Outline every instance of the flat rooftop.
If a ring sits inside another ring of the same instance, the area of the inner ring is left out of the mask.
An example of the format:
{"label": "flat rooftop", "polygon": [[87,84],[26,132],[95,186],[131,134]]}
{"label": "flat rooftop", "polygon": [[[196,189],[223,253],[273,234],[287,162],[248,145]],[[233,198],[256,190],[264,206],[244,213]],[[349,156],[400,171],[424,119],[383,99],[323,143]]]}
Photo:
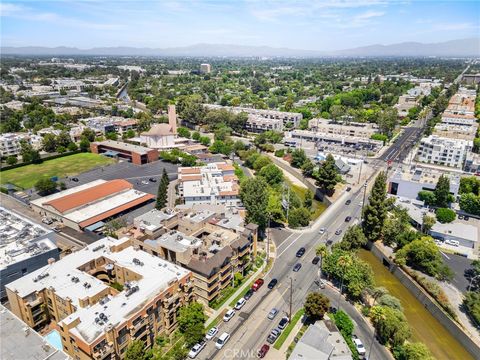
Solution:
{"label": "flat rooftop", "polygon": [[20,215],[3,207],[0,207],[0,269],[4,269],[10,265],[33,257],[57,248],[54,242],[52,230],[35,223]]}
{"label": "flat rooftop", "polygon": [[191,248],[200,248],[202,245],[202,241],[197,238],[192,236],[188,236],[181,232],[174,230],[172,230],[153,240],[145,240],[144,243],[151,246],[156,247],[163,247],[176,252],[182,252],[186,251]]}
{"label": "flat rooftop", "polygon": [[106,146],[124,151],[132,152],[133,153],[137,153],[141,155],[147,154],[147,153],[153,149],[150,149],[150,148],[138,145],[131,144],[123,142],[111,140],[107,140],[103,141],[94,143],[100,146]]}
{"label": "flat rooftop", "polygon": [[460,176],[456,174],[452,174],[433,170],[434,169],[417,167],[410,169],[404,169],[400,168],[395,171],[392,176],[393,179],[397,178],[406,181],[410,181],[420,183],[426,183],[431,184],[435,186],[439,179],[441,175],[448,176],[452,185],[460,183]]}
{"label": "flat rooftop", "polygon": [[152,231],[159,228],[163,226],[163,222],[167,221],[173,218],[179,214],[175,210],[166,208],[161,210],[155,209],[150,210],[150,211],[139,216],[134,219],[134,223],[141,227]]}
{"label": "flat rooftop", "polygon": [[[130,242],[128,238],[117,239],[106,237],[52,264],[46,266],[30,274],[7,285],[10,290],[18,292],[19,296],[23,297],[46,288],[54,287],[57,296],[71,299],[77,310],[59,323],[69,324],[79,319],[80,323],[70,331],[90,344],[105,332],[105,327],[109,325],[116,326],[130,319],[135,312],[140,311],[146,302],[166,290],[170,284],[188,275],[190,271],[130,246],[119,251],[115,251]],[[100,258],[104,259],[106,264],[112,264],[126,269],[139,275],[140,279],[134,283],[129,284],[130,287],[138,287],[135,292],[127,295],[128,287],[116,295],[109,295],[97,303],[86,308],[81,308],[78,300],[90,297],[109,287],[100,280],[79,269],[90,262]],[[104,314],[103,320],[98,317],[100,313]]]}
{"label": "flat rooftop", "polygon": [[62,351],[56,349],[47,343],[42,336],[29,327],[20,319],[2,305],[0,305],[0,337],[2,341],[2,346],[0,346],[0,356],[2,360],[66,360],[71,358]]}
{"label": "flat rooftop", "polygon": [[189,222],[196,223],[200,223],[208,220],[212,218],[215,214],[215,212],[210,210],[198,210],[194,211],[187,214],[181,219],[188,220]]}

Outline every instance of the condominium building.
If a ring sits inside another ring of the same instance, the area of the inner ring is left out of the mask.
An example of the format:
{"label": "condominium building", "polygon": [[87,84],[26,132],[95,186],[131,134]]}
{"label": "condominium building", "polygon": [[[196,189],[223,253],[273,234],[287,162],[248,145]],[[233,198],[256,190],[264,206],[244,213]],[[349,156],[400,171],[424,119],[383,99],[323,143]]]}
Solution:
{"label": "condominium building", "polygon": [[284,125],[290,124],[294,127],[298,127],[303,117],[302,113],[286,112],[278,111],[274,110],[256,109],[244,107],[234,107],[224,106],[212,104],[205,104],[204,106],[208,109],[225,109],[234,113],[238,113],[245,112],[245,113],[269,119],[277,119],[282,120]]}
{"label": "condominium building", "polygon": [[476,124],[469,125],[459,124],[443,123],[443,122],[435,125],[433,132],[433,134],[442,137],[450,138],[455,139],[460,139],[469,140],[473,141],[476,135],[478,125]]}
{"label": "condominium building", "polygon": [[178,187],[179,195],[183,198],[185,205],[203,204],[220,205],[224,205],[228,207],[236,207],[241,206],[241,202],[239,194],[240,189],[238,179],[234,173],[235,169],[232,165],[225,163],[212,163],[201,167],[182,167],[178,169],[178,179],[179,183]]}
{"label": "condominium building", "polygon": [[309,129],[316,132],[330,134],[368,138],[369,138],[374,134],[378,132],[378,125],[370,123],[346,122],[339,122],[327,119],[320,118],[316,118],[309,121]]}
{"label": "condominium building", "polygon": [[283,121],[280,119],[273,119],[261,117],[249,114],[247,121],[245,125],[245,129],[250,132],[259,133],[271,130],[282,132],[283,130]]}
{"label": "condominium building", "polygon": [[357,147],[358,149],[362,148],[366,149],[377,150],[383,146],[383,142],[379,140],[374,140],[367,137],[360,137],[341,134],[329,133],[322,133],[309,130],[294,130],[285,134],[285,139],[284,143],[289,145],[293,144],[301,146],[303,141],[308,141],[320,144],[339,144]]}
{"label": "condominium building", "polygon": [[56,245],[55,235],[53,231],[26,218],[19,214],[2,207],[0,207],[0,276],[1,280],[0,299],[6,298],[5,285],[48,264],[49,259],[55,260],[59,258],[59,250]]}
{"label": "condominium building", "polygon": [[464,165],[467,154],[472,149],[473,143],[472,141],[460,139],[452,139],[443,137],[439,137],[435,135],[431,135],[421,139],[419,148],[417,154],[418,161],[462,169]]}
{"label": "condominium building", "polygon": [[13,156],[18,156],[21,152],[21,142],[24,141],[31,145],[35,150],[39,150],[42,146],[42,142],[43,138],[39,135],[23,133],[5,133],[0,135],[0,156],[4,157]]}
{"label": "condominium building", "polygon": [[441,119],[442,123],[456,125],[463,125],[472,126],[476,124],[476,119],[474,115],[459,111],[455,111],[447,109],[442,115]]}
{"label": "condominium building", "polygon": [[189,211],[180,215],[176,212],[169,210],[165,213],[152,210],[151,212],[134,221],[136,229],[129,231],[135,242],[140,248],[154,255],[180,265],[192,271],[194,280],[194,289],[197,300],[208,306],[210,302],[217,298],[221,291],[231,284],[235,273],[244,272],[256,251],[257,233],[257,228],[255,224],[244,225],[244,221],[233,220],[232,228],[227,228],[232,215],[236,220],[236,215],[231,214],[220,216],[215,212],[208,210]]}
{"label": "condominium building", "polygon": [[194,300],[192,275],[190,271],[132,246],[129,238],[125,237],[119,239],[104,238],[56,262],[50,264],[18,280],[7,285],[7,294],[12,311],[28,325],[37,329],[53,321],[60,336],[64,352],[76,359],[124,359],[125,351],[132,340],[142,340],[147,348],[153,344],[156,337],[170,334],[176,329],[178,311],[180,307]]}

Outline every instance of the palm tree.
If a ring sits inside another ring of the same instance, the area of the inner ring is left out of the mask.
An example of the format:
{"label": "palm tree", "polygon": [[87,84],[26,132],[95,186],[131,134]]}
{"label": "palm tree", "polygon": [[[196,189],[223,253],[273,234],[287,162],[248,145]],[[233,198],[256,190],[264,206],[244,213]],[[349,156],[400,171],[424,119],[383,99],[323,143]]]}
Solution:
{"label": "palm tree", "polygon": [[320,244],[316,249],[316,255],[320,257],[320,278],[322,277],[322,273],[323,259],[328,253],[328,249],[326,245],[324,244]]}

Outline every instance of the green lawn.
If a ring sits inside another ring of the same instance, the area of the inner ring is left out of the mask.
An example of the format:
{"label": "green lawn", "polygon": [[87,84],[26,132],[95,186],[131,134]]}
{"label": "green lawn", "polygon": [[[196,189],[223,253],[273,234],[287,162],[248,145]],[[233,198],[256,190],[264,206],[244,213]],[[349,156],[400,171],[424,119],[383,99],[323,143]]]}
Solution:
{"label": "green lawn", "polygon": [[[325,204],[315,199],[314,199],[312,204],[311,213],[312,211],[311,219],[314,220],[318,218],[325,210],[327,207]],[[307,188],[300,186],[294,184],[287,179],[286,180],[286,181],[290,187],[290,189],[296,193],[299,198],[303,201],[305,197],[305,193],[307,192]]]}
{"label": "green lawn", "polygon": [[4,171],[0,173],[0,184],[11,183],[21,188],[26,189],[33,187],[40,177],[48,178],[56,176],[60,178],[66,176],[73,176],[99,166],[113,163],[115,161],[104,156],[91,153],[80,153],[45,161],[40,164],[33,164]]}

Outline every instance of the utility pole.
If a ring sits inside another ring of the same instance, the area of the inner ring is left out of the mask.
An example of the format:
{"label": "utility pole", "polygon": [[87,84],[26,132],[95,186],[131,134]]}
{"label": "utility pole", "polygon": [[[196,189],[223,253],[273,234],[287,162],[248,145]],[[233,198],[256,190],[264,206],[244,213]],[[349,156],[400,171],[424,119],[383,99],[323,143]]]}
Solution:
{"label": "utility pole", "polygon": [[270,249],[270,234],[271,230],[270,225],[270,214],[268,214],[268,219],[267,236],[267,242],[266,257],[267,265],[268,265]]}
{"label": "utility pole", "polygon": [[290,278],[290,293],[289,310],[289,319],[291,322],[292,318],[292,310],[293,292],[293,280],[291,276]]}
{"label": "utility pole", "polygon": [[364,190],[362,206],[361,219],[361,223],[363,223],[364,217],[364,210],[366,198],[366,192],[368,184],[367,180],[364,185]]}

